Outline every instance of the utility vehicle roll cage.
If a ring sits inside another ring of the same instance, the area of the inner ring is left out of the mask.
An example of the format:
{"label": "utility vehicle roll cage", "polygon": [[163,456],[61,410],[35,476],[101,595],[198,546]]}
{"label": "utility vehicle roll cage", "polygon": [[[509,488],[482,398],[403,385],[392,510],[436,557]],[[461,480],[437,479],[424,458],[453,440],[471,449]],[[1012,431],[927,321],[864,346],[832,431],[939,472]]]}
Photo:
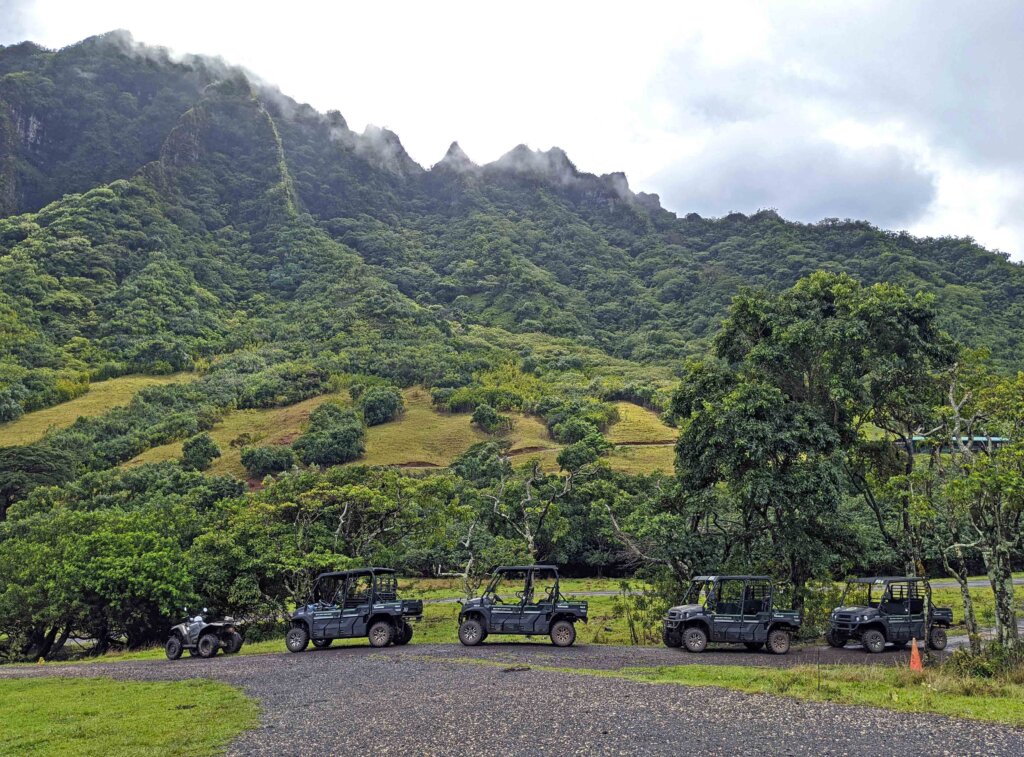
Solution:
{"label": "utility vehicle roll cage", "polygon": [[[773,607],[774,591],[774,582],[771,576],[761,575],[722,575],[718,576],[697,576],[692,579],[684,597],[684,603],[700,604],[700,593],[707,588],[705,608],[721,613],[726,613],[732,611],[736,614],[754,614],[768,611]],[[719,607],[719,587],[725,581],[732,582],[742,582],[742,608]]]}
{"label": "utility vehicle roll cage", "polygon": [[[920,577],[896,576],[857,577],[847,581],[842,600],[843,605],[849,604],[846,600],[850,592],[858,586],[867,586],[867,593],[865,606],[880,610],[889,614],[919,614],[924,612],[927,593],[927,579]],[[873,593],[875,589],[881,590],[876,600]]]}
{"label": "utility vehicle roll cage", "polygon": [[523,591],[515,593],[522,604],[530,604],[534,602],[535,581],[539,573],[541,579],[553,579],[553,586],[550,595],[545,599],[555,602],[561,597],[558,570],[556,565],[532,565],[528,566],[500,566],[494,570],[493,576],[482,596],[493,600],[500,599],[495,592],[502,581],[509,573],[524,573]]}
{"label": "utility vehicle roll cage", "polygon": [[[397,573],[393,568],[371,567],[324,573],[317,576],[311,592],[311,598],[314,602],[331,605],[342,604],[349,606],[357,606],[369,600],[371,605],[378,601],[393,601],[397,599]],[[351,580],[362,576],[370,576],[372,580],[369,589],[369,595],[349,595],[348,588],[351,584]]]}

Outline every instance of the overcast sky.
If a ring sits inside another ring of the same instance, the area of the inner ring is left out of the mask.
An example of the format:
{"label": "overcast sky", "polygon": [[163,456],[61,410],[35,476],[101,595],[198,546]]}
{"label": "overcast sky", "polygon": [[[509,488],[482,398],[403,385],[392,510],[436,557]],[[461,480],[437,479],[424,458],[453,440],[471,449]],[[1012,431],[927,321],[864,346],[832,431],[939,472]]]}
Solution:
{"label": "overcast sky", "polygon": [[176,51],[215,54],[252,71],[320,110],[340,109],[353,129],[373,123],[396,131],[413,158],[426,167],[439,160],[454,139],[480,164],[495,159],[520,142],[542,149],[560,145],[581,170],[599,173],[626,171],[633,189],[657,192],[670,210],[714,215],[774,208],[787,218],[812,222],[827,216],[865,218],[880,226],[933,235],[966,235],[1024,261],[1024,2],[1003,1],[709,3],[487,2],[254,2],[102,0],[0,0],[0,44],[29,39],[56,48],[113,28],[126,28],[140,41],[168,46]]}

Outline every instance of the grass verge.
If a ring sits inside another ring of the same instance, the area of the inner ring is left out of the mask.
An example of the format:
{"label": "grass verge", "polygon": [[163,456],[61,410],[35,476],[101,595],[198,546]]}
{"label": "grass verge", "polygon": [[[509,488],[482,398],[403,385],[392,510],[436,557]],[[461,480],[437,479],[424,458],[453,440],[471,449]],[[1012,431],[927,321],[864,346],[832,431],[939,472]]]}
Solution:
{"label": "grass verge", "polygon": [[239,690],[226,684],[205,680],[173,682],[132,682],[107,679],[34,678],[0,680],[0,710],[3,714],[3,726],[0,730],[0,753],[23,755],[206,755],[219,753],[234,737],[258,724],[258,705]]}
{"label": "grass verge", "polygon": [[[936,714],[949,717],[994,722],[1019,727],[1024,726],[1024,686],[992,680],[954,676],[936,668],[917,673],[906,669],[880,666],[800,666],[788,668],[689,664],[671,667],[625,668],[618,670],[572,669],[531,665],[533,669],[571,674],[617,678],[650,684],[724,688],[752,694],[762,694],[846,705],[867,706],[903,712]],[[447,658],[445,662],[504,666],[509,663],[488,660]]]}

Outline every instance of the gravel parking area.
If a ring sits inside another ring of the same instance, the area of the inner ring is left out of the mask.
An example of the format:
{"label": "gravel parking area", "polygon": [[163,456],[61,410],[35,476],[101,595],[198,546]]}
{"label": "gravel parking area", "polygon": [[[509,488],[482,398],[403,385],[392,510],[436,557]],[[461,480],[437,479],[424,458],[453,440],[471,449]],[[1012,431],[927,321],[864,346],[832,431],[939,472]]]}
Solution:
{"label": "gravel parking area", "polygon": [[[704,688],[648,684],[523,668],[531,665],[602,668],[717,662],[759,664],[786,659],[750,653],[714,652],[697,656],[671,649],[581,646],[563,650],[540,644],[488,644],[472,649],[446,644],[376,650],[354,647],[289,654],[80,665],[0,668],[0,676],[108,676],[134,680],[214,678],[239,686],[263,705],[262,726],[235,741],[228,753],[240,755],[310,755],[394,751],[423,755],[504,754],[677,754],[681,752],[714,755],[754,751],[768,755],[1024,755],[1024,730],[928,715],[915,715]],[[467,659],[484,659],[509,665],[466,664]],[[865,656],[851,649],[837,654]]]}

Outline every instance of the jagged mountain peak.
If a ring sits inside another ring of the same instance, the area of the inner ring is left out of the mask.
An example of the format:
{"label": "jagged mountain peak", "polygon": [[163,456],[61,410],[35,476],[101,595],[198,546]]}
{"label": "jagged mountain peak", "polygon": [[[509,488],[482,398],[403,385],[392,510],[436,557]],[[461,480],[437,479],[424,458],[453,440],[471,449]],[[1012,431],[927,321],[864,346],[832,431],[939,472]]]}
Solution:
{"label": "jagged mountain peak", "polygon": [[460,146],[457,141],[453,141],[449,147],[441,161],[436,164],[433,168],[440,168],[462,172],[475,170],[480,167],[471,160],[464,150]]}
{"label": "jagged mountain peak", "polygon": [[408,176],[423,173],[423,168],[409,156],[396,133],[386,128],[368,124],[355,143],[355,149],[358,154],[369,162],[391,173],[401,176]]}

